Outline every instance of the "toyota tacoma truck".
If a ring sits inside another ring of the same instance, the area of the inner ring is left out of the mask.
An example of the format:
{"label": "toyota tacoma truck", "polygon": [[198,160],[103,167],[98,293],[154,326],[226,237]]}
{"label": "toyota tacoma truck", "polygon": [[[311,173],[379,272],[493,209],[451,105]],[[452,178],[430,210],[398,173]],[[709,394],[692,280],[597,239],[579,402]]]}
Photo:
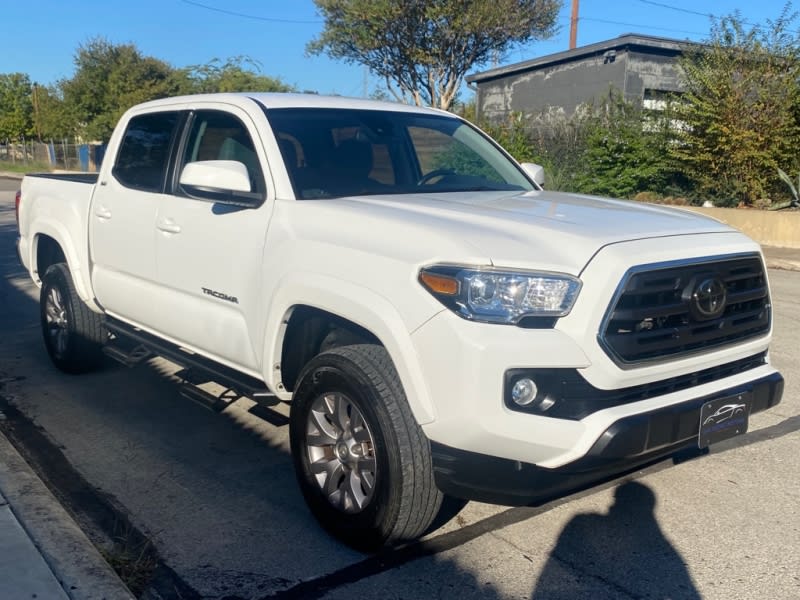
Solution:
{"label": "toyota tacoma truck", "polygon": [[[700,448],[747,430],[749,417],[780,402],[784,381],[769,359],[772,316],[767,273],[759,245],[726,225],[687,211],[543,190],[541,167],[519,163],[472,124],[447,112],[388,103],[292,94],[220,94],[162,99],[131,108],[116,126],[98,174],[25,176],[17,200],[20,260],[41,290],[41,325],[47,353],[58,368],[72,374],[96,369],[107,354],[130,365],[158,355],[185,367],[187,394],[211,402],[244,396],[269,405],[287,402],[291,452],[300,488],[311,511],[327,530],[357,548],[374,548],[416,539],[430,528],[445,496],[511,505],[540,502],[688,448]],[[197,382],[216,381],[225,391],[217,397]]]}

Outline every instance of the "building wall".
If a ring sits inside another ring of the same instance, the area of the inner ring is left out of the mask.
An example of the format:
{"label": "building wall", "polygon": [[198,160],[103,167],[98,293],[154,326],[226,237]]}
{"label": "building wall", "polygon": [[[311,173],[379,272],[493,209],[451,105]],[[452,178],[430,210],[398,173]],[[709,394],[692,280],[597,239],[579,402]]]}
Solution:
{"label": "building wall", "polygon": [[625,88],[625,96],[630,99],[642,99],[645,95],[645,90],[655,90],[667,92],[674,92],[683,90],[681,82],[681,70],[676,55],[663,55],[639,52],[631,52]]}
{"label": "building wall", "polygon": [[641,101],[645,94],[645,90],[680,91],[680,72],[675,53],[655,54],[617,49],[613,58],[603,54],[599,54],[578,59],[478,83],[476,99],[479,117],[495,121],[501,120],[512,112],[536,114],[550,107],[556,107],[567,115],[571,115],[579,105],[606,97],[611,87],[623,91],[626,100]]}

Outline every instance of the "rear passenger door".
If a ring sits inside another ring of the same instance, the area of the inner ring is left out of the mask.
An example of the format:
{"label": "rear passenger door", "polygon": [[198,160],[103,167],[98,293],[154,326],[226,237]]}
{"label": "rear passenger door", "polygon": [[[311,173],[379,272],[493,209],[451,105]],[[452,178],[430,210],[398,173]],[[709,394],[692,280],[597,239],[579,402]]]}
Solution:
{"label": "rear passenger door", "polygon": [[181,122],[185,115],[178,110],[134,115],[128,122],[111,169],[103,169],[93,196],[88,220],[91,263],[91,278],[95,295],[108,312],[129,321],[148,324],[158,310],[158,293],[156,262],[156,235],[155,222],[159,205],[164,197],[170,156],[178,138]]}
{"label": "rear passenger door", "polygon": [[[224,110],[198,109],[191,114],[177,160],[173,194],[161,198],[158,208],[156,246],[157,277],[161,292],[157,329],[183,345],[199,350],[220,360],[246,370],[256,368],[256,351],[249,333],[257,307],[265,237],[273,204],[268,198],[267,180],[262,166],[265,162],[263,148],[250,117],[244,111],[231,107]],[[262,201],[261,206],[247,208],[223,204],[197,195],[193,190],[179,185],[179,175],[186,164],[207,160],[234,160],[244,164],[250,177],[251,189]]]}

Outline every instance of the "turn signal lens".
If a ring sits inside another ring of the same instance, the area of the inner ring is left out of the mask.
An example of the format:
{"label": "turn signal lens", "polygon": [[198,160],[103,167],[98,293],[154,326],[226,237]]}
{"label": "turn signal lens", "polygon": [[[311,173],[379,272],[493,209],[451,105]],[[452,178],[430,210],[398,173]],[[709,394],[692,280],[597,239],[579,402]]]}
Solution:
{"label": "turn signal lens", "polygon": [[426,271],[422,271],[419,276],[420,281],[434,294],[440,294],[448,296],[456,296],[459,292],[459,282],[454,278]]}

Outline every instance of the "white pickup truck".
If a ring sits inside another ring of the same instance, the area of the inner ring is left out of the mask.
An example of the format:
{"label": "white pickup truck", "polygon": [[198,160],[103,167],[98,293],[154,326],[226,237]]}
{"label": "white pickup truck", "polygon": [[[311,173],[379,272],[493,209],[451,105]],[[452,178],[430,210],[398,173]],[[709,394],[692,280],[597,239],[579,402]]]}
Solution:
{"label": "white pickup truck", "polygon": [[130,109],[117,125],[98,175],[35,175],[24,178],[17,200],[20,260],[41,289],[41,323],[47,351],[57,367],[72,373],[97,368],[106,353],[130,365],[157,354],[188,368],[187,387],[196,399],[218,400],[192,383],[215,380],[227,390],[222,398],[245,396],[270,405],[288,401],[291,448],[300,488],[312,512],[329,531],[354,547],[369,548],[416,539],[430,527],[445,495],[513,505],[539,502],[689,447],[698,448],[747,430],[749,416],[779,403],[784,381],[768,359],[772,324],[767,273],[759,246],[732,228],[693,213],[638,203],[543,191],[536,165],[520,165],[475,127],[449,113],[401,105],[312,95],[226,94],[172,98],[147,103]]}

